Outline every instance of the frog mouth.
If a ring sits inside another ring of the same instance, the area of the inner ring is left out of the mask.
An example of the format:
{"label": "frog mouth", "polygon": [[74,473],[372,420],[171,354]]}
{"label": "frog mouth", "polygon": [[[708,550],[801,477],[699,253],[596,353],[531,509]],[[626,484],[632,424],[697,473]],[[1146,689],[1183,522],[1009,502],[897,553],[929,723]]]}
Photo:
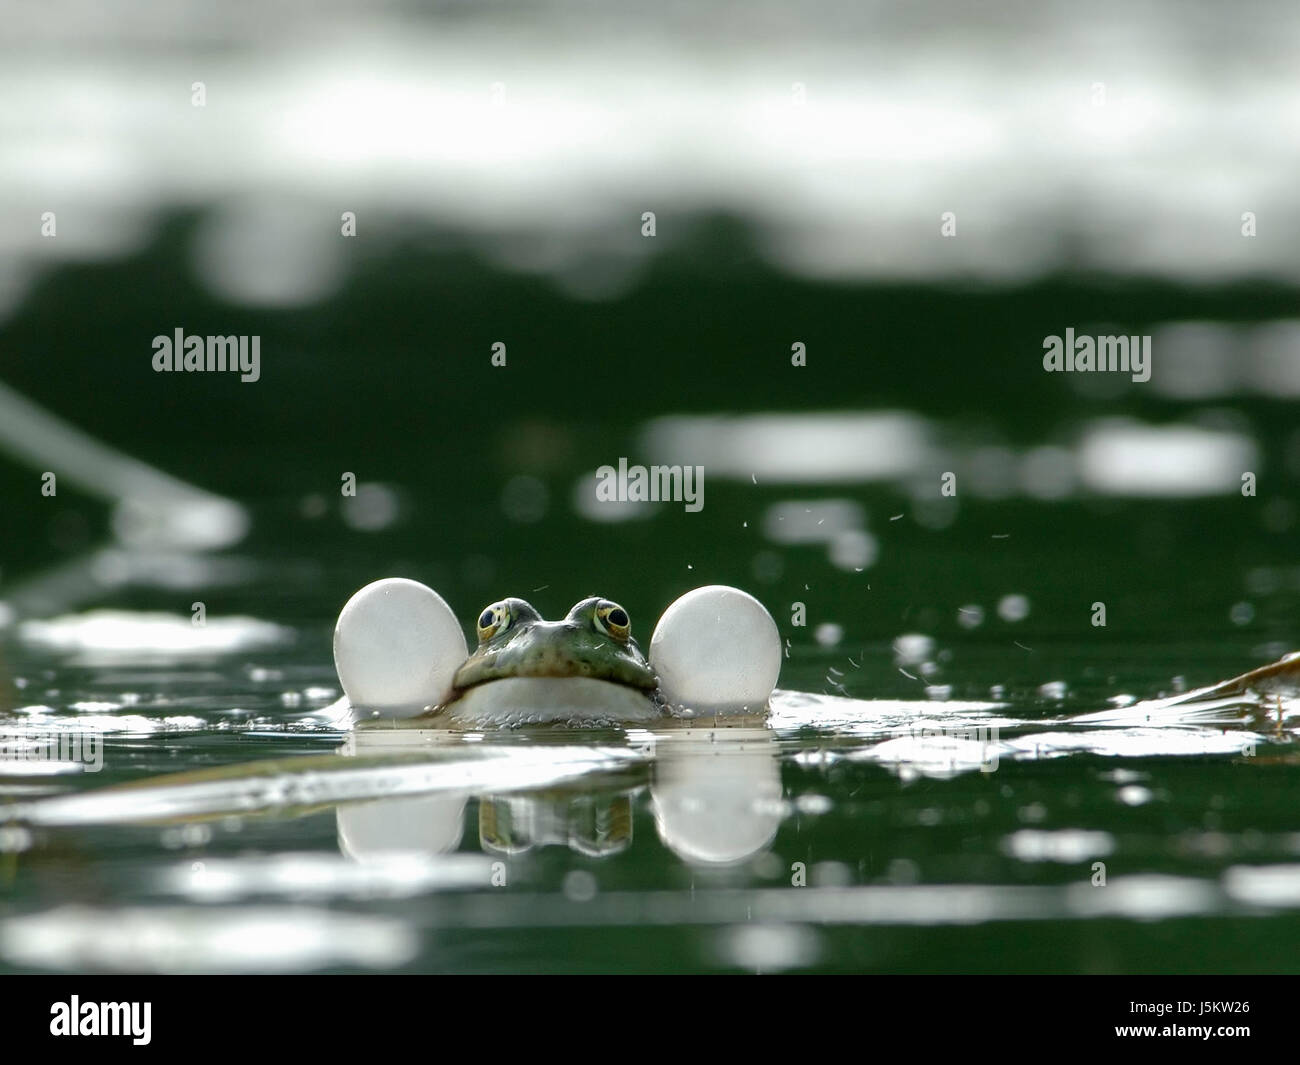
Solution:
{"label": "frog mouth", "polygon": [[445,721],[475,727],[508,727],[555,724],[595,727],[621,727],[629,723],[650,723],[663,718],[663,711],[653,692],[590,677],[512,676],[472,685],[439,711]]}
{"label": "frog mouth", "polygon": [[574,657],[558,657],[516,664],[510,668],[481,675],[456,686],[462,690],[507,679],[551,679],[582,678],[602,681],[621,686],[649,690],[657,686],[656,678],[647,670],[632,662],[620,663],[615,666],[605,663],[596,664]]}
{"label": "frog mouth", "polygon": [[458,693],[499,680],[525,678],[565,678],[597,680],[649,692],[657,688],[658,679],[648,665],[629,654],[612,653],[608,643],[585,639],[580,629],[565,623],[545,623],[534,626],[506,647],[476,653],[457,671],[453,685]]}

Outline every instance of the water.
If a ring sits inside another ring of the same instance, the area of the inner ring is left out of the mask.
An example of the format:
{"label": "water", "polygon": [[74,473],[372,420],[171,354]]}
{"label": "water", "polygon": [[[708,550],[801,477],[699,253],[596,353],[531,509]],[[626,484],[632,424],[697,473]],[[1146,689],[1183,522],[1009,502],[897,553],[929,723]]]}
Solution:
{"label": "water", "polygon": [[[634,296],[597,305],[523,283],[463,253],[393,252],[310,316],[249,318],[267,353],[261,382],[149,373],[147,338],[166,325],[147,277],[179,269],[185,239],[165,236],[142,260],[57,278],[6,326],[9,383],[119,448],[238,504],[232,544],[192,543],[175,507],[102,501],[73,485],[45,498],[28,466],[0,465],[13,536],[4,541],[1,723],[31,743],[65,732],[103,734],[102,770],[87,773],[84,758],[0,764],[0,790],[12,816],[0,834],[0,965],[11,971],[1292,971],[1300,899],[1300,827],[1294,815],[1296,703],[1252,704],[1149,714],[1144,701],[1215,683],[1297,649],[1296,431],[1285,387],[1287,294],[1261,289],[1248,315],[1222,293],[1072,280],[1010,291],[812,287],[743,260],[744,237],[722,227],[709,260],[738,265],[707,276],[676,260]],[[485,603],[519,594],[553,617],[590,593],[622,602],[642,641],[671,600],[698,584],[747,588],[773,612],[787,655],[769,728],[752,733],[424,736],[394,750],[346,754],[330,648],[332,620],[357,587],[383,576],[408,576],[438,589],[467,626]],[[1229,329],[1174,333],[1149,384],[1044,374],[1040,340],[1072,320],[1187,322],[1211,305]],[[594,502],[595,470],[620,461],[702,464],[705,505]],[[103,790],[269,759],[282,768],[187,789]],[[185,318],[196,330],[230,312],[198,292]],[[84,347],[85,306],[99,307],[107,360]],[[1188,365],[1238,369],[1190,392]],[[492,369],[487,337],[512,337],[508,369]],[[788,336],[811,336],[808,368],[789,366]]]}
{"label": "water", "polygon": [[[1079,543],[1049,549],[1042,538],[1032,573],[1007,552],[966,576],[950,557],[946,595],[930,587],[887,617],[842,602],[815,611],[822,637],[789,625],[778,592],[766,595],[790,646],[768,727],[620,733],[523,732],[495,735],[341,728],[329,648],[330,623],[347,589],[382,571],[226,558],[226,611],[199,629],[186,614],[152,615],[173,593],[136,588],[116,614],[82,610],[9,629],[4,661],[18,701],[4,722],[32,739],[68,731],[103,735],[102,770],[87,772],[88,755],[5,766],[3,793],[18,817],[1,830],[5,897],[0,952],[6,970],[311,971],[323,970],[586,971],[1151,971],[1291,970],[1300,894],[1300,832],[1288,797],[1295,783],[1295,700],[1241,700],[1183,707],[1131,702],[1218,680],[1275,654],[1264,620],[1292,608],[1298,573],[1285,567],[1254,572],[1252,591],[1213,571],[1166,589],[1168,624],[1141,635],[1088,626],[1088,604],[1071,632],[1045,607],[1078,580]],[[919,566],[925,533],[907,518],[887,524],[881,563],[860,579],[884,599],[895,550]],[[657,596],[627,558],[600,585],[623,598],[643,636]],[[152,784],[159,775],[211,771],[269,758],[275,767],[205,782]],[[547,588],[532,596],[549,607],[574,596]],[[1229,612],[1246,596],[1254,614],[1242,625]],[[980,535],[960,559],[991,551]]]}
{"label": "water", "polygon": [[[9,379],[59,412],[168,471],[238,499],[249,536],[217,552],[70,488],[45,501],[21,466],[5,466],[6,500],[24,537],[5,542],[4,725],[32,743],[64,732],[103,735],[102,770],[86,772],[84,749],[55,762],[4,762],[0,788],[13,816],[2,830],[0,964],[10,971],[1292,971],[1300,894],[1300,828],[1294,816],[1296,703],[1254,704],[1152,713],[1140,702],[1214,683],[1294,650],[1300,571],[1295,561],[1295,427],[1285,400],[1236,384],[1201,397],[1125,382],[1107,392],[1041,373],[1038,339],[1087,305],[1150,315],[1149,302],[1080,281],[1044,290],[968,294],[809,289],[751,268],[683,288],[675,273],[612,310],[533,290],[465,261],[413,256],[387,264],[388,306],[369,309],[362,295],[313,312],[315,373],[289,339],[308,322],[265,321],[278,357],[259,384],[135,374],[126,402],[99,402],[156,313],[147,286],[133,286],[101,328],[123,363],[92,360],[34,304],[9,330],[16,348],[37,335],[82,372],[62,385],[35,361],[12,365]],[[517,593],[555,617],[588,593],[623,602],[642,641],[673,598],[706,582],[743,586],[771,609],[788,656],[767,730],[652,734],[392,736],[355,741],[331,708],[340,695],[329,652],[333,617],[358,586],[394,574],[436,587],[467,625],[484,604]],[[451,277],[534,331],[502,379],[467,359],[472,308],[425,319],[420,287],[399,279]],[[594,470],[623,458],[704,465],[704,505],[594,503]],[[787,354],[762,374],[743,370],[783,327],[745,315],[761,292],[816,313],[823,329],[803,394],[771,393]],[[185,788],[104,789],[269,759],[281,768]],[[711,307],[703,337],[682,350],[652,308],[675,291],[679,313]],[[69,284],[69,307],[123,275],[108,267]],[[908,357],[851,356],[866,304],[876,346]],[[1159,316],[1186,319],[1202,297],[1173,291]],[[430,355],[403,355],[405,330],[426,321]],[[944,309],[946,333],[912,315],[928,303]],[[1258,495],[1241,494],[1240,466],[1260,473]],[[1256,347],[1208,349],[1245,366]],[[340,493],[342,471],[357,472],[357,495]],[[384,353],[377,364],[354,358],[360,344]],[[718,357],[692,369],[695,349]]]}
{"label": "water", "polygon": [[[1300,649],[1300,460],[1294,116],[1294,11],[1278,3],[1249,21],[1207,5],[995,13],[757,8],[738,23],[697,5],[664,12],[557,2],[519,12],[334,5],[296,33],[293,4],[161,16],[144,0],[106,21],[70,2],[52,18],[5,12],[0,115],[0,726],[0,969],[7,971],[1295,972],[1300,870],[1295,697],[1188,705],[1160,702]],[[382,576],[408,576],[438,589],[468,626],[482,605],[518,594],[553,618],[590,593],[623,603],[641,640],[676,596],[710,582],[746,588],[773,612],[786,654],[771,718],[761,726],[598,733],[443,734],[347,728],[329,651],[333,619],[355,589]],[[1152,338],[1151,377],[1044,371],[1044,339],[1067,332]],[[259,376],[153,371],[153,340],[175,331],[260,338]],[[703,466],[703,506],[599,501],[595,471],[621,463]]]}

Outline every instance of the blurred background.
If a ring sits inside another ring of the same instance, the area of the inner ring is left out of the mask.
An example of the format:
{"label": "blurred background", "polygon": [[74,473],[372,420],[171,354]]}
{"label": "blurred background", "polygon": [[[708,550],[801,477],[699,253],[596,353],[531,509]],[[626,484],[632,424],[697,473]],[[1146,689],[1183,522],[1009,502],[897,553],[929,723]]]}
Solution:
{"label": "blurred background", "polygon": [[[1243,20],[1212,4],[962,8],[956,5],[670,6],[652,21],[633,5],[57,4],[6,9],[0,87],[0,367],[5,385],[109,445],[255,513],[254,542],[318,561],[357,553],[375,573],[401,563],[427,572],[463,612],[505,591],[551,583],[569,593],[614,581],[628,561],[652,590],[641,615],[703,571],[780,594],[814,583],[823,614],[892,626],[905,601],[927,602],[972,568],[936,563],[962,542],[987,564],[1051,578],[1029,559],[1068,540],[1075,600],[1144,591],[1145,630],[1160,587],[1197,581],[1249,544],[1264,563],[1293,535],[1300,442],[1290,406],[1300,393],[1298,130],[1294,6],[1265,5]],[[0,560],[7,581],[96,544],[107,525],[94,496],[118,502],[128,491],[96,477],[43,498],[31,455],[0,468],[8,529]],[[590,506],[593,469],[622,458],[704,465],[706,508]],[[1065,331],[1153,336],[1153,378],[1044,373],[1042,340]],[[261,336],[261,376],[154,373],[152,337],[189,333]],[[779,530],[782,498],[849,501],[809,531]],[[1181,536],[1189,538],[1177,571],[1148,580]],[[220,531],[196,518],[203,542],[238,539],[242,522]],[[1240,470],[1259,475],[1258,497],[1242,500]],[[937,492],[943,471],[959,475],[956,499]],[[353,500],[339,494],[346,471],[362,486]],[[831,555],[788,547],[822,537]],[[507,367],[491,366],[494,343],[506,345]],[[793,344],[806,345],[807,366],[791,366]]]}
{"label": "blurred background", "polygon": [[[124,777],[259,753],[210,731],[222,713],[274,735],[285,710],[322,705],[338,694],[328,651],[333,617],[356,587],[384,575],[412,576],[438,589],[467,624],[486,602],[520,594],[553,617],[592,592],[626,603],[643,642],[670,600],[700,583],[735,583],[766,602],[789,648],[782,687],[872,699],[1018,698],[1025,713],[1095,709],[1117,695],[1169,692],[1250,669],[1297,647],[1300,348],[1300,8],[1278,0],[1240,11],[1216,3],[790,4],[357,2],[95,3],[0,4],[0,627],[7,664],[0,709],[144,706],[200,722],[194,742],[134,721],[136,745],[108,768]],[[705,506],[598,502],[594,471],[620,462],[702,465]],[[1151,378],[1043,371],[1045,336],[1149,335]],[[154,372],[154,336],[260,336],[260,375]],[[266,754],[316,750],[326,741],[295,732]],[[234,626],[198,632],[190,623],[194,603]],[[930,641],[914,662],[898,641],[911,635]],[[144,610],[176,624],[132,629]],[[1123,965],[1107,954],[1077,966]]]}

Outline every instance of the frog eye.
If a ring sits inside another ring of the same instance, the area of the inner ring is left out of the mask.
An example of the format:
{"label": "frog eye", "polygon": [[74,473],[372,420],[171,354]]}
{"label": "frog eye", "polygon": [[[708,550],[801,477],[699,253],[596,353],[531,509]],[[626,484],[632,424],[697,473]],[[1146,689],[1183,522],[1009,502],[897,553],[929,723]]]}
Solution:
{"label": "frog eye", "polygon": [[484,642],[505,631],[509,628],[513,620],[513,614],[508,602],[503,601],[491,605],[482,612],[477,621],[477,635],[480,643]]}
{"label": "frog eye", "polygon": [[619,641],[626,641],[630,635],[630,618],[625,609],[612,601],[602,600],[596,605],[595,616],[597,626],[601,631]]}

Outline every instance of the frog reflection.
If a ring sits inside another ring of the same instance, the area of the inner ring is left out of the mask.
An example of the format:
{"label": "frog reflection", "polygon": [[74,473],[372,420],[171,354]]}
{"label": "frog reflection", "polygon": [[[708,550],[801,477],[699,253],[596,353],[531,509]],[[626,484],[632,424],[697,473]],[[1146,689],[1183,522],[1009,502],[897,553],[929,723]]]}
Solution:
{"label": "frog reflection", "polygon": [[623,792],[550,792],[537,795],[485,795],[479,801],[478,826],[480,843],[484,850],[505,855],[521,855],[541,846],[566,845],[575,852],[594,858],[608,857],[625,851],[633,842],[633,800],[641,788]]}
{"label": "frog reflection", "polygon": [[[521,856],[549,846],[562,846],[589,858],[606,858],[626,852],[634,842],[635,804],[647,790],[658,836],[679,858],[693,865],[723,866],[749,860],[770,847],[783,817],[782,788],[775,736],[764,728],[683,728],[652,737],[654,756],[638,767],[636,783],[611,784],[607,776],[527,791],[511,788],[338,805],[337,810],[339,841],[342,852],[360,861],[396,853],[445,854],[460,849],[469,799],[478,798],[477,830],[482,850],[498,855]],[[373,753],[372,747],[415,746],[462,742],[461,734],[432,730],[405,730],[358,735],[347,745],[351,753]]]}

